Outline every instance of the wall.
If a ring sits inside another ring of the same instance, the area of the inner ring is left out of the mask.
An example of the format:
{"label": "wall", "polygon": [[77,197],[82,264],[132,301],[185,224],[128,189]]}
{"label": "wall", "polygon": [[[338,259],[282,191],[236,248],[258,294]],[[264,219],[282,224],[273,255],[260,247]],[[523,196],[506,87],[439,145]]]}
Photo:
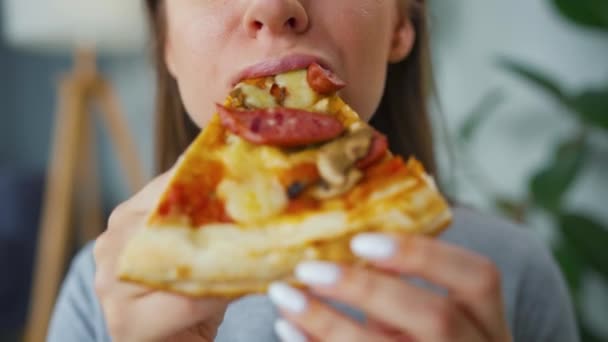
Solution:
{"label": "wall", "polygon": [[[0,165],[8,165],[12,168],[35,170],[42,170],[47,165],[52,139],[57,100],[55,86],[61,75],[69,71],[71,64],[71,57],[67,54],[62,56],[41,54],[36,52],[15,50],[1,40],[0,45],[0,113]],[[153,79],[147,58],[142,51],[140,55],[118,58],[100,58],[100,66],[116,87],[124,107],[129,127],[136,137],[138,150],[142,153],[142,158],[149,175],[152,162],[151,136],[152,132]],[[98,143],[101,154],[100,166],[103,176],[104,199],[109,208],[126,198],[128,193],[120,175],[120,166],[114,158],[113,147],[101,122],[98,120]]]}
{"label": "wall", "polygon": [[[524,181],[533,169],[544,161],[549,148],[555,140],[568,134],[573,123],[569,115],[541,92],[498,67],[498,57],[507,56],[522,61],[554,76],[570,90],[576,91],[589,84],[608,83],[608,64],[605,58],[608,53],[608,39],[602,35],[572,26],[559,17],[545,0],[522,0],[502,1],[462,0],[457,2],[438,2],[434,14],[434,31],[439,35],[436,44],[436,76],[445,116],[450,128],[458,127],[466,115],[485,93],[494,88],[503,89],[508,96],[507,100],[490,119],[480,134],[474,147],[474,153],[491,180],[499,190],[515,196],[522,194],[526,185]],[[608,165],[607,142],[598,135],[595,140],[594,157],[596,166],[587,178],[591,184],[581,184],[586,190],[575,196],[575,205],[588,206],[598,215],[608,219],[608,213],[598,200],[602,188],[604,195],[608,189],[608,180],[599,173],[599,169],[605,169]],[[483,197],[463,190],[462,195],[470,201],[483,206]]]}

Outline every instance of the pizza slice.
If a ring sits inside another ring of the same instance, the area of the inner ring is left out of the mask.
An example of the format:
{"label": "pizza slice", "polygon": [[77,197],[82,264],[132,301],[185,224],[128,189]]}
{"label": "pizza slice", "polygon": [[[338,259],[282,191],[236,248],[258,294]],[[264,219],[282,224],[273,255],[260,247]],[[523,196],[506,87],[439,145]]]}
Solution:
{"label": "pizza slice", "polygon": [[435,235],[442,231],[451,221],[449,206],[419,162],[412,158],[406,161],[388,151],[386,137],[365,123],[336,93],[344,84],[329,71],[313,63],[308,68],[244,81],[236,86],[204,129],[187,150],[176,166],[166,189],[145,223],[128,243],[120,258],[119,275],[120,279],[191,296],[218,296],[231,297],[264,291],[271,282],[281,280],[298,285],[292,277],[293,268],[301,261],[316,259],[350,263],[361,262],[349,252],[349,240],[355,234],[366,231],[400,232]]}

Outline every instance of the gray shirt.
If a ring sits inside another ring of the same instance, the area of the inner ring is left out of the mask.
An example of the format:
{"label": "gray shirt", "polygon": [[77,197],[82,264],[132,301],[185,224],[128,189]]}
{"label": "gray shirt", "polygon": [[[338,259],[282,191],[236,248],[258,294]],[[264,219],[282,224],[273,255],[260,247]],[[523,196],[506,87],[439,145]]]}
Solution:
{"label": "gray shirt", "polygon": [[[470,209],[456,208],[454,212],[454,224],[440,239],[465,247],[490,258],[498,265],[502,275],[503,300],[506,306],[508,321],[516,341],[538,341],[567,342],[578,341],[571,303],[563,280],[545,245],[525,229],[489,216],[484,216]],[[104,322],[103,314],[93,288],[95,267],[90,244],[80,252],[73,261],[59,296],[50,325],[48,341],[57,342],[110,341]],[[265,296],[249,296],[232,303],[227,310],[224,321],[220,327],[216,341],[226,342],[277,341],[272,328],[277,315],[276,310]]]}

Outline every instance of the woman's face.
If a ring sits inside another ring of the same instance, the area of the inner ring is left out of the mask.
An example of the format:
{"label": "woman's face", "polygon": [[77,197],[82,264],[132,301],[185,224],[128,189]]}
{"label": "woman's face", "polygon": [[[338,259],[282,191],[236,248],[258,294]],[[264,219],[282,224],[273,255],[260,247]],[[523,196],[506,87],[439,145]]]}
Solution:
{"label": "woman's face", "polygon": [[347,82],[347,87],[341,91],[341,96],[368,121],[372,116],[382,96],[388,63],[398,61],[406,57],[412,46],[414,35],[411,24],[403,15],[403,0],[165,0],[168,29],[165,57],[169,70],[177,80],[183,101],[193,120],[202,128],[215,111],[215,103],[222,102],[234,84],[248,75],[280,72],[299,67],[303,62],[313,58],[318,60]]}

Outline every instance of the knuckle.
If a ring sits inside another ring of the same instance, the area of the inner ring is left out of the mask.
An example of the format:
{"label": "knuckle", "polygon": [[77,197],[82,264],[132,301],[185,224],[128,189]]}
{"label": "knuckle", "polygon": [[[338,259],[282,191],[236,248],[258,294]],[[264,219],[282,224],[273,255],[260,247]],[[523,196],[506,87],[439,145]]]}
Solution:
{"label": "knuckle", "polygon": [[317,319],[317,332],[318,336],[323,336],[329,341],[339,341],[343,339],[342,333],[337,324],[337,320],[329,317],[324,317],[328,315],[318,315],[316,321]]}
{"label": "knuckle", "polygon": [[372,336],[357,325],[341,319],[335,319],[335,317],[318,317],[318,330],[315,335],[323,338],[323,341],[350,341],[354,342],[373,341]]}
{"label": "knuckle", "polygon": [[349,295],[355,298],[367,298],[371,300],[377,295],[378,289],[378,284],[371,275],[367,272],[357,272],[356,275],[351,276],[352,280],[345,283],[348,284],[350,288]]}
{"label": "knuckle", "polygon": [[108,219],[108,226],[109,228],[114,227],[120,223],[121,219],[124,215],[124,213],[126,209],[126,202],[124,202],[115,207],[115,208],[110,215]]}
{"label": "knuckle", "polygon": [[500,272],[495,264],[490,260],[486,258],[482,258],[480,262],[479,270],[479,278],[477,291],[479,295],[490,296],[497,294],[499,291],[501,281],[501,277]]}
{"label": "knuckle", "polygon": [[448,299],[442,299],[429,307],[430,311],[429,320],[429,329],[436,335],[439,340],[450,340],[456,337],[457,328],[455,304]]}
{"label": "knuckle", "polygon": [[424,270],[432,264],[432,260],[434,256],[431,250],[428,242],[423,239],[415,237],[412,237],[408,247],[406,247],[410,249],[409,254],[407,259],[410,267],[413,271],[417,271]]}
{"label": "knuckle", "polygon": [[199,315],[201,311],[201,305],[195,301],[193,300],[187,300],[189,301],[185,301],[182,305],[181,311],[183,312],[184,316],[184,317],[195,316]]}

